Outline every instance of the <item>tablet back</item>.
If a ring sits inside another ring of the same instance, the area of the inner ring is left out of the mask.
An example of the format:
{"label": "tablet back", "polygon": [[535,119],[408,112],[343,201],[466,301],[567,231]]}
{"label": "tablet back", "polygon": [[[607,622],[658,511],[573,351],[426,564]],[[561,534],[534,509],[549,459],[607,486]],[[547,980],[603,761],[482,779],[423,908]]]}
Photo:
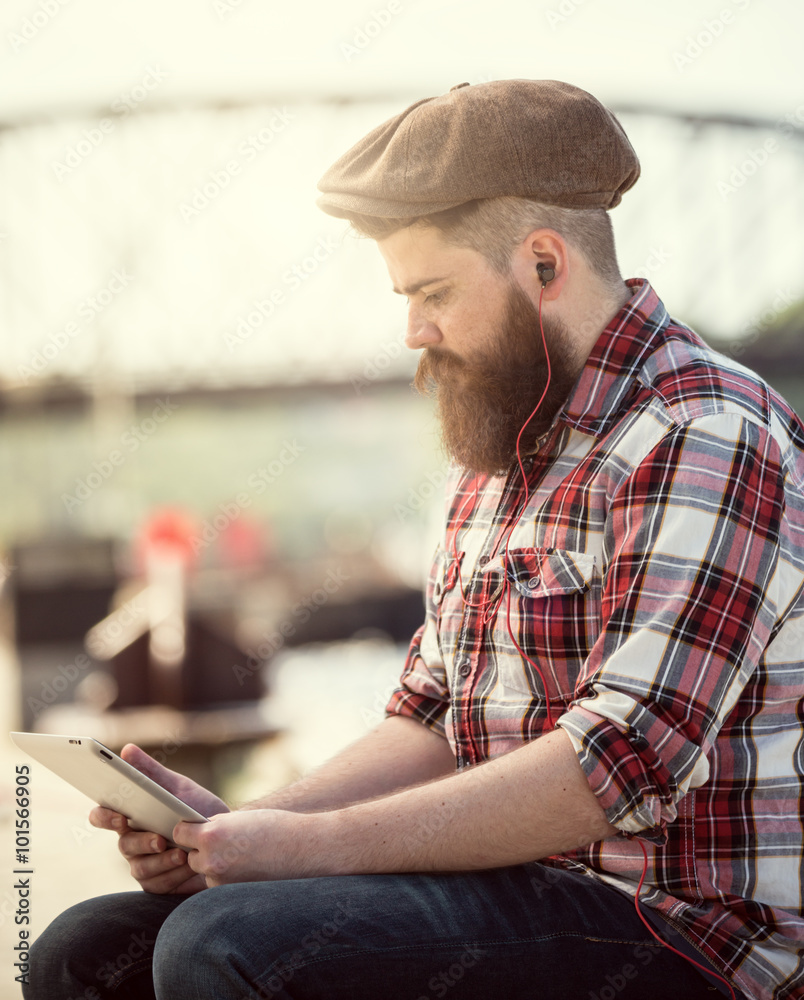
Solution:
{"label": "tablet back", "polygon": [[206,818],[136,769],[94,738],[12,732],[10,736],[17,746],[98,804],[117,811],[128,817],[130,826],[135,829],[153,831],[166,837],[172,846],[172,829],[180,819],[206,823]]}

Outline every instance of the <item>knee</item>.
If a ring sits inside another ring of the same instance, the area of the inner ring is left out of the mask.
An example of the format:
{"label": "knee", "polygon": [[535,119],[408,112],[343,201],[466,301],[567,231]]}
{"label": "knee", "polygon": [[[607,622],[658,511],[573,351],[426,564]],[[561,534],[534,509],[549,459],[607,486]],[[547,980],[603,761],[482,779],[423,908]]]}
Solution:
{"label": "knee", "polygon": [[297,939],[300,926],[305,926],[310,916],[302,913],[294,921],[293,891],[285,882],[271,883],[236,883],[212,888],[191,897],[168,917],[158,934],[153,957],[153,978],[157,997],[196,996],[236,996],[245,1000],[259,1000],[278,996],[276,989],[257,986],[266,970],[276,968]]}
{"label": "knee", "polygon": [[97,1000],[124,980],[150,980],[151,950],[159,928],[167,915],[182,903],[182,896],[155,896],[141,892],[125,892],[88,899],[68,909],[53,921],[35,941],[30,950],[29,983],[23,987],[24,1000],[49,1000],[63,996],[81,1000]]}
{"label": "knee", "polygon": [[98,1000],[101,996],[97,974],[98,960],[98,939],[107,920],[97,899],[89,899],[75,905],[62,913],[39,935],[30,947],[28,977],[22,988],[24,1000],[52,1000],[55,990],[64,984],[78,1000]]}
{"label": "knee", "polygon": [[237,915],[230,906],[225,906],[223,886],[193,895],[165,921],[157,937],[153,955],[153,976],[157,997],[172,997],[184,995],[215,995],[219,992],[225,992],[222,985],[216,989],[218,983],[229,982],[233,971],[229,967],[232,955],[237,951]]}

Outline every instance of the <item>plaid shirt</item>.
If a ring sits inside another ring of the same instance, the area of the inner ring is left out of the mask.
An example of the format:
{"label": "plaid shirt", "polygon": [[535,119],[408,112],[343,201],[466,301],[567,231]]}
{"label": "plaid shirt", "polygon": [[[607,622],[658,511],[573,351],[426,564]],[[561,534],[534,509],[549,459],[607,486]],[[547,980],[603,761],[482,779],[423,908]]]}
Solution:
{"label": "plaid shirt", "polygon": [[568,733],[592,788],[619,835],[554,859],[634,894],[644,864],[636,834],[648,850],[648,870],[640,901],[655,909],[750,998],[804,997],[804,823],[804,428],[789,406],[756,375],[709,349],[694,332],[672,320],[647,281],[631,280],[632,297],[599,338],[567,402],[525,466],[530,486],[527,500],[517,465],[507,477],[472,477],[455,469],[449,482],[446,531],[435,557],[427,590],[425,622],[413,639],[398,688],[386,711],[415,717],[448,738],[460,769],[502,754],[548,731],[544,679],[554,722]]}

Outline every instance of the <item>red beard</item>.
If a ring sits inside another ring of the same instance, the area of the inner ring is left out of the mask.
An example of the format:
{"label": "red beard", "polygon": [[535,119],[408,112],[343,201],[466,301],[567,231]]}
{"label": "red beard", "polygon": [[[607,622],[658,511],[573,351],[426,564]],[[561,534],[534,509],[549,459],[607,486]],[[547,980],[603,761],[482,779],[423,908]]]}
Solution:
{"label": "red beard", "polygon": [[[496,475],[505,473],[516,457],[516,442],[520,431],[535,408],[547,385],[547,361],[539,327],[538,310],[519,287],[513,283],[509,287],[506,311],[502,327],[488,349],[465,360],[449,350],[436,347],[427,348],[421,357],[413,384],[421,394],[435,396],[445,450],[460,466],[477,473]],[[536,441],[550,426],[557,411],[566,400],[583,366],[573,348],[567,328],[561,321],[542,319],[550,358],[551,374],[546,394],[536,414],[529,422],[520,440],[521,455],[534,450]]]}

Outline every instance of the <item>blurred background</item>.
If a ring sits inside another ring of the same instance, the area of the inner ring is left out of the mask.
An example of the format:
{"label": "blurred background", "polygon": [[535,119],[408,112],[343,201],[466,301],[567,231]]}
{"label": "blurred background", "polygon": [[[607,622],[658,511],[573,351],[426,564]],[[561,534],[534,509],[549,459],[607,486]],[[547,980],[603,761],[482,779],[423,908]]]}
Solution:
{"label": "blurred background", "polygon": [[[612,213],[624,275],[648,277],[671,311],[725,353],[760,371],[800,411],[804,410],[801,337],[804,320],[804,8],[792,0],[648,3],[631,0],[387,0],[285,5],[246,0],[5,0],[0,17],[0,665],[7,728],[94,736],[116,749],[131,740],[237,803],[296,777],[377,723],[422,612],[421,591],[437,528],[445,463],[430,405],[409,389],[417,358],[401,344],[406,314],[375,248],[315,207],[317,179],[358,137],[414,101],[462,83],[513,77],[562,79],[586,88],[617,112],[642,162],[642,178]],[[86,800],[34,763],[35,934],[70,901],[129,885],[111,836],[86,826]],[[0,942],[9,934],[13,766],[25,757],[9,743],[0,756],[6,888],[0,888]]]}

